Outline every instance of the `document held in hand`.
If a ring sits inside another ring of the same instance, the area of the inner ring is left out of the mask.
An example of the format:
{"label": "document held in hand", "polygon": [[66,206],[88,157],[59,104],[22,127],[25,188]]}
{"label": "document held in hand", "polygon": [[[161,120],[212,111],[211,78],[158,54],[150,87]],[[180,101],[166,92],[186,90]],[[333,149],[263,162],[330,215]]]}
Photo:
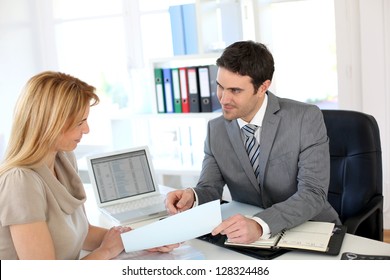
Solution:
{"label": "document held in hand", "polygon": [[222,222],[221,213],[220,200],[216,200],[211,202],[203,204],[185,211],[136,229],[130,231],[125,233],[121,234],[122,241],[126,252],[130,252],[153,248],[171,244],[180,243],[209,233]]}

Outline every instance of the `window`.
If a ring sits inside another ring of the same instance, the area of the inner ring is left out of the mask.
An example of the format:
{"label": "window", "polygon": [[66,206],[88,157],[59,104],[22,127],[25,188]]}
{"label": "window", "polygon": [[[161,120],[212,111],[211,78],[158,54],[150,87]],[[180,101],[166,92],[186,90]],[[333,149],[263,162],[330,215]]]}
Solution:
{"label": "window", "polygon": [[89,119],[90,134],[85,136],[82,145],[109,146],[111,142],[111,134],[106,132],[111,130],[109,116],[117,110],[128,106],[129,98],[129,88],[128,67],[126,59],[126,49],[125,26],[123,13],[122,0],[103,1],[89,0],[80,1],[74,0],[53,0],[51,14],[53,21],[52,34],[45,34],[54,38],[56,57],[58,70],[78,77],[97,88],[97,92],[101,100],[100,104],[92,109]]}
{"label": "window", "polygon": [[[4,92],[19,93],[18,89],[30,76],[38,71],[50,69],[62,71],[76,76],[97,87],[98,93],[102,100],[101,104],[91,110],[89,121],[91,132],[85,136],[81,146],[103,146],[109,148],[122,148],[112,137],[113,121],[120,110],[122,116],[131,117],[131,114],[155,112],[155,100],[150,59],[169,57],[173,55],[168,6],[192,3],[207,5],[213,1],[174,0],[170,1],[150,0],[75,0],[19,1],[3,0],[3,24],[8,32],[3,32],[1,50],[4,58],[1,70],[5,73],[15,73],[11,79],[4,79],[0,85]],[[299,1],[275,0],[253,0],[256,34],[254,39],[262,42],[269,46],[275,58],[276,70],[273,84],[271,89],[276,95],[318,104],[322,108],[337,107],[337,82],[333,0],[303,0]],[[5,95],[6,106],[2,106],[7,118],[11,117],[16,96]],[[7,141],[10,121],[0,127],[0,137]],[[238,3],[232,0],[215,0],[215,4]],[[121,142],[132,144],[126,141],[131,135],[122,135]],[[128,125],[124,122],[120,129],[123,134]],[[0,143],[0,156],[4,148]],[[198,17],[204,20],[207,15]],[[210,23],[210,28],[217,28]],[[220,20],[221,24],[227,20]]]}
{"label": "window", "polygon": [[337,69],[334,2],[327,0],[302,0],[300,1],[261,1],[260,25],[260,36],[263,42],[269,46],[274,56],[275,62],[275,73],[272,90],[279,96],[316,104],[321,108],[337,108]]}

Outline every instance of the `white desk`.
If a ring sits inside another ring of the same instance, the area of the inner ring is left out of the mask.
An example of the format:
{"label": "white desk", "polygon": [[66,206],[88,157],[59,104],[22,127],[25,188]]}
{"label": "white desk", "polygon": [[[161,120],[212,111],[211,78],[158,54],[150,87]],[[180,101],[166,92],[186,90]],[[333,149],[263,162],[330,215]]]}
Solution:
{"label": "white desk", "polygon": [[[312,253],[295,251],[289,252],[280,256],[275,259],[286,260],[340,260],[342,252],[352,252],[360,254],[385,255],[390,255],[390,244],[369,239],[349,234],[346,234],[339,256],[331,256],[323,254]],[[223,248],[213,245],[204,241],[195,239],[186,242],[185,244],[188,245],[203,256],[207,260],[249,260],[254,258]],[[87,201],[85,205],[90,224],[109,228],[115,225],[115,223],[105,215],[98,210],[92,188],[90,185],[85,185],[87,196]],[[136,228],[146,224],[147,222],[139,223],[129,226]],[[169,189],[163,189],[162,192],[166,192]],[[176,253],[175,258],[179,257]],[[167,259],[165,256],[163,259]]]}

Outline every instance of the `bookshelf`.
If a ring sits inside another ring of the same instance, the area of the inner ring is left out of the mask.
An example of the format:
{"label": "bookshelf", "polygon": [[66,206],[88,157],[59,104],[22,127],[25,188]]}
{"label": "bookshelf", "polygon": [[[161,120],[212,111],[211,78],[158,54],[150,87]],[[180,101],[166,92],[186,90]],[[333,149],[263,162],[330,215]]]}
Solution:
{"label": "bookshelf", "polygon": [[[151,61],[151,82],[155,92],[154,107],[156,113],[208,113],[219,109],[219,103],[216,97],[216,86],[215,82],[216,78],[217,70],[215,63],[220,54],[208,54],[204,55],[194,55],[174,57]],[[174,79],[174,72],[176,75],[176,79]],[[214,104],[211,103],[214,99]]]}
{"label": "bookshelf", "polygon": [[[194,187],[198,179],[203,158],[203,152],[204,140],[206,136],[207,124],[209,120],[220,115],[220,112],[184,112],[159,113],[158,106],[158,101],[155,78],[150,80],[153,85],[155,97],[154,100],[154,113],[140,116],[144,122],[143,127],[147,126],[148,128],[144,135],[149,135],[148,139],[139,139],[138,141],[147,141],[154,159],[155,169],[160,182],[171,187],[189,186]],[[216,60],[220,55],[220,53],[208,53],[210,54],[188,55],[157,59],[151,61],[151,76],[154,77],[154,69],[171,69],[196,68],[200,66],[211,65],[215,65]],[[213,93],[216,94],[216,86]]]}
{"label": "bookshelf", "polygon": [[[212,0],[195,0],[193,1],[174,1],[175,5],[192,5],[195,10],[196,32],[191,29],[190,37],[196,37],[193,44],[197,45],[197,53],[183,51],[187,55],[175,55],[171,57],[160,58],[151,60],[149,65],[150,87],[153,91],[153,98],[149,98],[153,109],[151,114],[139,114],[132,116],[130,120],[118,119],[113,122],[114,135],[121,134],[130,126],[132,133],[114,140],[119,147],[130,143],[134,145],[148,145],[154,158],[156,172],[160,182],[171,187],[184,186],[193,186],[196,182],[200,172],[203,158],[203,147],[208,120],[217,117],[222,113],[216,112],[203,112],[201,107],[198,113],[191,112],[179,113],[175,110],[175,102],[170,107],[173,112],[167,113],[161,113],[161,108],[158,101],[156,89],[155,69],[167,69],[196,67],[214,65],[224,48],[235,41],[246,39],[254,39],[253,0],[224,0],[220,1]],[[177,22],[171,30],[173,38],[174,52],[180,52],[180,40],[187,40],[179,37],[175,37]],[[174,13],[178,12],[177,7],[169,10],[171,21]],[[175,46],[175,42],[179,42],[179,46]]]}

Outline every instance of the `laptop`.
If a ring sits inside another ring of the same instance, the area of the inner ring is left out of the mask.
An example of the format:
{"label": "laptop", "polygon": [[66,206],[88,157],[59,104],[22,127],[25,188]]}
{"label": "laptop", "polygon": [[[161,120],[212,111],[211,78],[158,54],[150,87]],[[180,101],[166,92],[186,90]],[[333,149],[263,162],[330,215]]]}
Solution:
{"label": "laptop", "polygon": [[165,196],[159,192],[159,189],[155,179],[154,171],[149,150],[147,146],[143,146],[124,150],[115,151],[92,155],[87,157],[88,172],[95,196],[98,208],[116,222],[122,225],[146,220],[150,219],[163,217],[168,215],[165,206]]}

